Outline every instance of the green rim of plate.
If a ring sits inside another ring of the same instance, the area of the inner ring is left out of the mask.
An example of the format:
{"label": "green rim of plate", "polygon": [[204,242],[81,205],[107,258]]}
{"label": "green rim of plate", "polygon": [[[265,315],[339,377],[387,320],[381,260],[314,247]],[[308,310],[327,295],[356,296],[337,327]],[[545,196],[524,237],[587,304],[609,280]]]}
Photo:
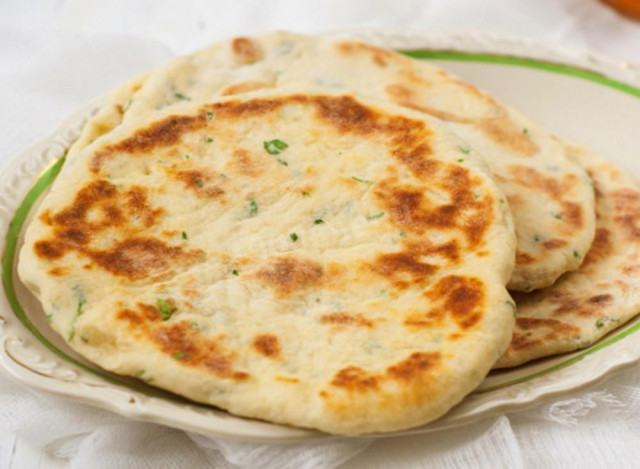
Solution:
{"label": "green rim of plate", "polygon": [[[3,284],[8,301],[16,316],[34,337],[60,358],[86,371],[101,377],[111,383],[125,386],[148,395],[199,405],[175,395],[142,386],[116,378],[100,370],[91,367],[68,355],[51,343],[34,325],[21,307],[14,289],[13,267],[18,240],[25,221],[31,209],[40,196],[56,178],[65,161],[65,156],[62,156],[40,175],[34,185],[29,191],[14,215],[8,230],[2,260]],[[533,59],[518,57],[479,53],[421,50],[400,51],[406,55],[420,60],[431,59],[487,63],[526,67],[571,76],[575,78],[587,80],[628,94],[640,99],[640,89],[597,73],[576,67]],[[525,382],[565,368],[600,350],[617,342],[640,329],[640,322],[606,340],[593,346],[570,358],[535,373],[493,385],[478,388],[474,393],[484,393]]]}

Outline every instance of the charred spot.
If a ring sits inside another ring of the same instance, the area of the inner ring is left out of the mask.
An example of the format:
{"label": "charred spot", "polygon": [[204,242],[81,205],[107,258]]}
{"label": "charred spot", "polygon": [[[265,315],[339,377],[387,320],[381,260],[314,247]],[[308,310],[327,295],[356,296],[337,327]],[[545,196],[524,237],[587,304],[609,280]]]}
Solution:
{"label": "charred spot", "polygon": [[573,228],[578,229],[582,227],[584,223],[584,215],[582,207],[578,203],[565,201],[561,203],[562,209],[562,219],[565,223]]}
{"label": "charred spot", "polygon": [[407,252],[384,254],[379,255],[371,266],[373,271],[384,278],[396,287],[401,289],[416,285],[424,285],[430,277],[438,270],[437,266],[420,261],[420,254],[416,252]]}
{"label": "charred spot", "polygon": [[379,120],[381,116],[367,107],[357,102],[354,98],[347,96],[331,97],[319,96],[313,98],[319,117],[320,117],[344,133],[369,134],[379,130]]}
{"label": "charred spot", "polygon": [[241,94],[266,88],[272,88],[272,85],[261,81],[247,81],[230,85],[219,92],[220,96],[227,96],[232,95]]}
{"label": "charred spot", "polygon": [[553,316],[563,316],[567,315],[587,318],[603,316],[603,310],[607,309],[613,302],[613,296],[609,294],[601,294],[586,298],[582,298],[563,294],[561,294],[548,300],[552,305],[557,305],[553,311]]}
{"label": "charred spot", "polygon": [[400,381],[410,381],[422,378],[427,373],[439,364],[441,357],[439,352],[415,352],[406,359],[394,365],[387,368],[387,375],[393,379]]}
{"label": "charred spot", "polygon": [[59,277],[63,276],[68,274],[69,270],[68,268],[58,266],[52,268],[48,270],[48,274]]}
{"label": "charred spot", "polygon": [[392,101],[402,106],[422,112],[446,121],[465,123],[470,122],[470,119],[461,117],[449,112],[429,106],[425,105],[414,91],[401,83],[394,83],[386,86],[385,91]]}
{"label": "charred spot", "polygon": [[335,46],[338,51],[344,55],[353,55],[357,53],[364,53],[371,57],[372,61],[380,67],[387,67],[387,60],[392,60],[396,58],[390,51],[366,44],[355,42],[348,42],[344,41],[336,44]]}
{"label": "charred spot", "polygon": [[555,239],[550,239],[543,242],[542,244],[544,248],[549,249],[556,249],[564,247],[568,244],[565,240],[554,238]]}
{"label": "charred spot", "polygon": [[503,111],[500,115],[492,117],[488,117],[476,122],[477,128],[495,143],[501,146],[505,146],[512,150],[525,156],[533,156],[538,150],[538,146],[529,138],[523,134],[522,129],[516,127],[514,124]]}
{"label": "charred spot", "polygon": [[602,295],[598,295],[590,297],[587,301],[588,303],[600,305],[610,304],[611,303],[613,299],[612,295],[608,294],[600,294]]}
{"label": "charred spot", "polygon": [[194,116],[186,116],[172,115],[161,120],[154,122],[148,126],[137,131],[131,136],[119,142],[107,146],[95,153],[91,162],[90,169],[94,172],[99,172],[105,159],[110,158],[114,153],[123,152],[133,155],[137,153],[146,153],[154,149],[169,146],[178,143],[183,135],[187,133],[193,132],[208,125],[205,119],[198,115]]}
{"label": "charred spot", "polygon": [[612,253],[613,247],[611,240],[611,232],[605,228],[596,228],[595,237],[582,265],[583,269],[588,266],[604,259]]}
{"label": "charred spot", "polygon": [[[163,212],[162,208],[153,209],[148,203],[145,189],[137,186],[133,186],[125,193],[126,200],[125,204],[128,211],[129,216],[140,216],[143,220],[143,222],[146,227],[150,227],[154,225],[156,220]],[[114,207],[114,211],[120,211]]]}
{"label": "charred spot", "polygon": [[231,47],[233,55],[240,63],[247,64],[253,63],[261,59],[262,53],[258,45],[249,38],[243,37],[237,37],[232,40]]}
{"label": "charred spot", "polygon": [[356,366],[348,366],[337,373],[331,382],[331,385],[345,389],[349,391],[363,392],[378,389],[378,378],[375,376]]}
{"label": "charred spot", "polygon": [[517,250],[516,253],[516,264],[520,266],[525,265],[531,264],[535,262],[535,258],[529,254],[519,250]]}
{"label": "charred spot", "polygon": [[179,171],[175,173],[175,177],[179,180],[184,183],[185,187],[195,192],[198,197],[205,198],[217,198],[225,194],[224,190],[216,186],[211,184],[211,176],[201,170],[187,170],[185,171]]}
{"label": "charred spot", "polygon": [[321,316],[320,321],[323,324],[340,325],[338,326],[346,325],[350,325],[371,328],[374,326],[373,322],[367,319],[360,314],[351,314],[340,312],[326,314]]}
{"label": "charred spot", "polygon": [[286,295],[317,285],[321,282],[324,272],[321,265],[311,260],[292,257],[283,257],[274,259],[260,269],[257,274],[258,279],[264,284],[276,290],[279,295]]}
{"label": "charred spot", "polygon": [[117,192],[111,183],[102,179],[91,182],[81,189],[76,194],[70,206],[67,207],[53,216],[48,215],[49,224],[62,225],[70,225],[79,222],[86,223],[85,219],[89,210],[95,206],[113,199],[117,196]]}
{"label": "charred spot", "polygon": [[34,244],[34,250],[37,256],[45,259],[52,260],[59,259],[65,255],[65,250],[64,246],[54,241],[39,241]]}
{"label": "charred spot", "polygon": [[509,355],[510,352],[528,349],[532,349],[545,342],[552,340],[556,340],[561,336],[578,336],[581,330],[576,326],[551,318],[542,318],[518,317],[516,320],[516,328],[513,333],[512,340],[505,355]]}
{"label": "charred spot", "polygon": [[613,203],[614,209],[614,222],[621,227],[625,239],[631,242],[640,242],[640,193],[636,190],[625,188],[610,193],[609,195]]}
{"label": "charred spot", "polygon": [[441,303],[443,308],[451,315],[460,328],[465,329],[472,327],[482,319],[485,302],[485,292],[484,283],[480,280],[474,277],[467,277],[455,275],[449,275],[441,279],[423,295],[432,300],[436,304]]}
{"label": "charred spot", "polygon": [[267,357],[272,358],[276,358],[280,353],[281,349],[280,344],[278,339],[275,335],[269,334],[263,334],[254,338],[252,345],[259,353]]}

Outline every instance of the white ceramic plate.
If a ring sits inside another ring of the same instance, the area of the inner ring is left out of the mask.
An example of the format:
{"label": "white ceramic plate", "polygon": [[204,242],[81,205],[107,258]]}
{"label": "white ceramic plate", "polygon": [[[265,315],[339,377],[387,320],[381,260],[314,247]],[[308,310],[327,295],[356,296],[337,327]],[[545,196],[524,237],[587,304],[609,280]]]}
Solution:
{"label": "white ceramic plate", "polygon": [[[52,136],[23,152],[0,175],[0,231],[8,234],[3,247],[3,277],[5,292],[0,298],[0,366],[14,378],[27,385],[111,410],[133,418],[156,422],[207,435],[253,441],[288,442],[330,437],[317,432],[236,417],[223,411],[189,402],[135,380],[114,375],[98,369],[77,355],[48,327],[40,305],[19,282],[15,273],[15,254],[34,207],[57,173],[65,150],[77,137],[84,122],[99,107],[100,101],[87,105],[62,124]],[[387,46],[415,52],[414,56],[428,59],[492,93],[502,101],[517,108],[557,135],[586,144],[630,173],[640,175],[640,144],[638,137],[640,118],[640,70],[587,55],[575,55],[522,42],[478,35],[430,36],[361,32],[356,37]],[[511,370],[492,373],[479,388],[443,418],[431,424],[394,435],[432,432],[444,428],[459,425],[497,413],[521,408],[551,397],[572,392],[596,381],[617,368],[636,362],[640,355],[640,319],[617,330],[589,349],[580,352],[542,360]]]}

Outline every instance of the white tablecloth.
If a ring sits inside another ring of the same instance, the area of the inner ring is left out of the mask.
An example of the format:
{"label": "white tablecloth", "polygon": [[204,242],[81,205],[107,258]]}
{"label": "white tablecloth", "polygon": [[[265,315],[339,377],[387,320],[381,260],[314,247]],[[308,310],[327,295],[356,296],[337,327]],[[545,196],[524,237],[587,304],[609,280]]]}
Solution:
{"label": "white tablecloth", "polygon": [[[309,33],[357,28],[374,28],[438,32],[461,31],[484,31],[534,39],[572,49],[588,49],[624,61],[640,63],[640,24],[623,18],[594,0],[484,0],[354,1],[340,0],[305,2],[300,0],[252,1],[143,0],[0,1],[0,128],[3,136],[0,160],[2,165],[29,144],[47,135],[67,115],[89,99],[99,96],[137,72],[158,66],[175,53],[187,52],[224,37],[282,29]],[[429,435],[377,440],[364,439],[318,445],[286,446],[252,445],[213,440],[156,425],[135,422],[116,415],[25,389],[0,374],[0,468],[72,467],[191,468],[218,467],[318,468],[525,467],[640,467],[640,365],[616,374],[596,387],[520,412],[490,419],[462,428]]]}

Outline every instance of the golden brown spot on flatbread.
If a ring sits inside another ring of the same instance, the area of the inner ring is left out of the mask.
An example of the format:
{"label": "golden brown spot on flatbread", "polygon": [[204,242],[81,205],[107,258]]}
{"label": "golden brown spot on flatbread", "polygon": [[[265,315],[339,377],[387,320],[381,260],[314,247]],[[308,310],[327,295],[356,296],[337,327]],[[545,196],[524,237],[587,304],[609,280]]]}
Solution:
{"label": "golden brown spot on flatbread", "polygon": [[265,164],[268,160],[264,157],[260,158],[244,149],[238,149],[233,152],[232,158],[228,163],[230,171],[235,171],[245,176],[252,177],[257,177],[264,171]]}
{"label": "golden brown spot on flatbread", "polygon": [[585,317],[585,318],[600,317],[603,315],[603,310],[607,309],[613,302],[613,297],[609,294],[601,294],[585,298],[577,298],[573,296],[566,295],[561,292],[557,296],[549,298],[549,302],[554,305],[558,305],[553,311],[553,316],[560,316],[567,315]]}
{"label": "golden brown spot on flatbread", "polygon": [[282,297],[319,284],[322,280],[324,273],[322,266],[314,261],[291,256],[272,259],[268,263],[261,267],[257,274],[258,279],[265,285],[271,287]]}
{"label": "golden brown spot on flatbread", "polygon": [[234,57],[241,63],[246,64],[251,64],[261,59],[262,53],[258,45],[249,38],[243,37],[238,37],[232,40],[231,46]]}
{"label": "golden brown spot on flatbread", "polygon": [[48,270],[48,274],[52,275],[53,276],[58,276],[58,277],[66,275],[69,273],[70,269],[69,267],[64,267],[58,266],[52,268]]}
{"label": "golden brown spot on flatbread", "polygon": [[[475,277],[468,277],[457,275],[449,275],[441,279],[428,290],[423,295],[431,300],[433,304],[441,306],[455,321],[461,329],[469,329],[479,322],[483,318],[486,294],[483,282]],[[432,310],[438,310],[437,306]]]}
{"label": "golden brown spot on flatbread", "polygon": [[344,41],[335,44],[335,48],[343,55],[365,54],[369,55],[374,63],[381,67],[386,67],[388,60],[394,60],[395,58],[392,52],[371,45],[355,42],[350,42]]}
{"label": "golden brown spot on flatbread", "polygon": [[408,358],[394,365],[387,368],[387,375],[391,378],[398,381],[412,381],[424,378],[425,374],[433,370],[439,364],[441,357],[439,352],[416,352],[411,354]]}
{"label": "golden brown spot on flatbread", "polygon": [[385,91],[392,101],[399,105],[425,113],[443,120],[461,123],[467,123],[473,120],[459,116],[458,116],[450,112],[434,108],[421,103],[419,98],[414,91],[400,83],[390,84],[385,87]]}
{"label": "golden brown spot on flatbread", "polygon": [[516,320],[516,325],[511,342],[505,356],[508,356],[510,352],[534,348],[546,341],[553,341],[562,336],[576,336],[580,334],[580,329],[576,326],[551,318],[540,318],[518,317]]}
{"label": "golden brown spot on flatbread", "polygon": [[331,382],[331,385],[342,388],[349,391],[363,392],[378,389],[378,379],[375,375],[371,374],[360,368],[355,366],[349,366],[339,371]]}
{"label": "golden brown spot on flatbread", "polygon": [[[59,259],[69,252],[74,252],[91,260],[94,264],[115,275],[134,280],[170,273],[172,266],[185,266],[199,261],[204,253],[198,250],[184,250],[179,247],[170,247],[157,238],[137,236],[143,229],[154,225],[163,212],[161,208],[154,209],[147,201],[147,189],[137,186],[133,186],[125,190],[116,190],[110,182],[103,180],[97,180],[89,183],[77,193],[70,205],[53,214],[48,211],[42,214],[41,220],[52,229],[51,238],[38,240],[34,245],[35,252],[39,257],[51,260]],[[93,239],[99,239],[103,231],[116,229],[121,240],[115,239],[109,248],[98,248],[92,246]]]}
{"label": "golden brown spot on flatbread", "polygon": [[533,156],[538,150],[538,146],[523,133],[522,129],[516,128],[513,122],[503,113],[497,116],[484,118],[476,123],[477,128],[485,134],[489,138],[499,145],[508,147],[512,150],[525,156]]}
{"label": "golden brown spot on flatbread", "polygon": [[100,171],[103,161],[118,152],[122,152],[130,154],[147,153],[156,148],[167,147],[175,144],[181,139],[184,134],[198,130],[208,125],[205,115],[183,116],[173,115],[158,121],[156,121],[146,127],[136,131],[133,135],[119,142],[106,146],[102,149],[94,154],[90,166],[91,171],[95,173]]}
{"label": "golden brown spot on flatbread", "polygon": [[298,383],[300,380],[297,378],[281,376],[275,376],[275,380],[287,383]]}
{"label": "golden brown spot on flatbread", "polygon": [[581,269],[606,258],[611,254],[613,247],[611,240],[611,233],[605,228],[597,228],[596,230],[594,239],[590,248],[582,264]]}
{"label": "golden brown spot on flatbread", "polygon": [[471,177],[467,169],[455,166],[445,168],[438,182],[434,182],[449,194],[451,201],[447,203],[435,203],[429,199],[423,190],[416,186],[405,185],[399,186],[391,179],[380,181],[373,189],[380,205],[384,207],[389,214],[392,222],[402,229],[421,234],[429,229],[458,230],[465,236],[470,246],[477,246],[483,239],[487,229],[494,220],[493,205],[493,199],[488,195],[478,199],[474,198],[473,187],[480,185],[479,181]]}
{"label": "golden brown spot on flatbread", "polygon": [[516,264],[521,265],[525,265],[533,263],[536,259],[527,253],[518,250],[516,253]]}
{"label": "golden brown spot on flatbread", "polygon": [[224,195],[225,191],[219,187],[211,183],[212,177],[204,171],[200,170],[185,170],[176,172],[172,175],[184,184],[186,188],[194,192],[199,198],[213,199],[218,198]]}
{"label": "golden brown spot on flatbread", "polygon": [[271,334],[263,334],[255,337],[252,344],[255,349],[261,354],[267,357],[272,358],[276,358],[280,353],[281,349],[279,341],[277,337]]}
{"label": "golden brown spot on flatbread", "polygon": [[346,325],[360,326],[370,328],[374,326],[373,322],[367,319],[360,314],[350,314],[339,312],[327,314],[321,316],[320,321],[323,324],[328,324],[341,326]]}
{"label": "golden brown spot on flatbread", "polygon": [[561,248],[567,245],[568,244],[565,240],[554,238],[543,242],[542,244],[544,248],[549,249],[556,249]]}
{"label": "golden brown spot on flatbread", "polygon": [[621,227],[624,238],[628,241],[636,243],[640,241],[640,194],[637,190],[627,189],[619,189],[610,193],[609,196],[612,201],[614,209],[614,222]]}
{"label": "golden brown spot on flatbread", "polygon": [[420,254],[416,252],[402,252],[398,253],[383,254],[379,255],[371,266],[373,271],[387,280],[398,289],[405,289],[411,286],[418,285],[423,285],[427,283],[429,277],[438,270],[437,266],[426,263],[420,261]]}
{"label": "golden brown spot on flatbread", "polygon": [[272,85],[261,81],[247,81],[230,85],[221,90],[219,94],[222,96],[226,96],[240,94],[258,90],[266,88],[272,88]]}

